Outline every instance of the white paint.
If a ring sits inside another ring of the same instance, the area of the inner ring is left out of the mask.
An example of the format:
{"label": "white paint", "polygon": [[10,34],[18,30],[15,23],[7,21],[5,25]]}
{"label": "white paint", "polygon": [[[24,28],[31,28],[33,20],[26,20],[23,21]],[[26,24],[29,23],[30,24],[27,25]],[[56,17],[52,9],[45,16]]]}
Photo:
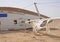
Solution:
{"label": "white paint", "polygon": [[[47,25],[48,23],[51,19],[36,19],[34,20],[28,20],[24,22],[26,23],[30,23],[33,29],[33,32],[37,33],[37,32],[43,28],[44,28],[44,26],[41,26],[45,20],[46,20],[46,22],[45,26],[47,26]],[[47,33],[49,31],[48,27],[47,27],[46,28]]]}
{"label": "white paint", "polygon": [[[12,12],[14,11],[11,12],[7,11],[4,11],[0,13],[7,13],[8,16],[6,17],[0,17],[0,23],[1,21],[0,30],[6,30],[14,28],[15,29],[20,29],[32,27],[28,24],[27,25],[25,24],[20,22],[23,21],[30,19],[35,19],[40,18],[38,16],[30,15],[31,14],[26,14],[18,12]],[[17,20],[17,24],[14,24],[14,20]]]}

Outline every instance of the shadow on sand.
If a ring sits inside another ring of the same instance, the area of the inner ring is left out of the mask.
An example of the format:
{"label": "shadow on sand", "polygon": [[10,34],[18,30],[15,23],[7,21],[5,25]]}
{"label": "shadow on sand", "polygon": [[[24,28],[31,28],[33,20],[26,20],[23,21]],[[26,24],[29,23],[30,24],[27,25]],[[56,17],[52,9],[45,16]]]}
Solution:
{"label": "shadow on sand", "polygon": [[[0,31],[0,34],[4,34],[13,33],[19,33],[20,32],[25,33],[23,32],[27,33],[32,32],[32,31],[31,27],[30,29],[23,29],[17,30],[5,31]],[[49,36],[51,38],[59,38],[60,40],[60,36],[59,36],[52,34],[50,34],[41,32],[39,33],[43,35],[42,36]],[[59,29],[51,28],[51,30],[57,30]],[[45,31],[47,29],[43,29],[40,31]],[[40,36],[42,35],[38,35]]]}

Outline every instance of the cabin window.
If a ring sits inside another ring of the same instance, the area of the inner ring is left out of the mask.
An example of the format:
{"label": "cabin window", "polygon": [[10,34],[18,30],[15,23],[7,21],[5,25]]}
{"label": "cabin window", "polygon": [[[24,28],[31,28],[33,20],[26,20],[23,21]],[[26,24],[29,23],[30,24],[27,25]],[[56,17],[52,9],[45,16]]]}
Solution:
{"label": "cabin window", "polygon": [[17,20],[14,20],[14,24],[17,24]]}
{"label": "cabin window", "polygon": [[47,20],[45,20],[45,22],[44,20],[40,26],[41,27],[45,26],[47,22]]}
{"label": "cabin window", "polygon": [[42,19],[42,18],[43,17],[39,18]]}
{"label": "cabin window", "polygon": [[30,19],[27,20],[30,21]]}

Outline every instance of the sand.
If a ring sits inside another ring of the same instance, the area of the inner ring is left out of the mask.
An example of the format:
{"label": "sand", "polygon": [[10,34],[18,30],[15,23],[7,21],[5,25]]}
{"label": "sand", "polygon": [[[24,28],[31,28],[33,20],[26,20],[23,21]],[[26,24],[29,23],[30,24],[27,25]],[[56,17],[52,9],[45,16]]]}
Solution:
{"label": "sand", "polygon": [[[21,31],[6,31],[0,32],[0,42],[60,42],[60,30],[52,30],[50,34],[46,34],[45,30],[44,32],[42,31],[40,31],[44,33],[41,35],[35,35],[32,31],[26,30],[25,31],[23,30]],[[52,35],[51,36],[51,34],[52,34]]]}

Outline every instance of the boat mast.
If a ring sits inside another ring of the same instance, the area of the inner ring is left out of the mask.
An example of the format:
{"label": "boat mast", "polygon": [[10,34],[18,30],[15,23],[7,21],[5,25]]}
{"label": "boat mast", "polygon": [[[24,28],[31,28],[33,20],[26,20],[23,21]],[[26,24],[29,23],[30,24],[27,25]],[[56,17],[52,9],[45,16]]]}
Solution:
{"label": "boat mast", "polygon": [[39,17],[40,18],[41,18],[40,15],[37,5],[36,1],[35,3],[34,1],[34,5]]}

